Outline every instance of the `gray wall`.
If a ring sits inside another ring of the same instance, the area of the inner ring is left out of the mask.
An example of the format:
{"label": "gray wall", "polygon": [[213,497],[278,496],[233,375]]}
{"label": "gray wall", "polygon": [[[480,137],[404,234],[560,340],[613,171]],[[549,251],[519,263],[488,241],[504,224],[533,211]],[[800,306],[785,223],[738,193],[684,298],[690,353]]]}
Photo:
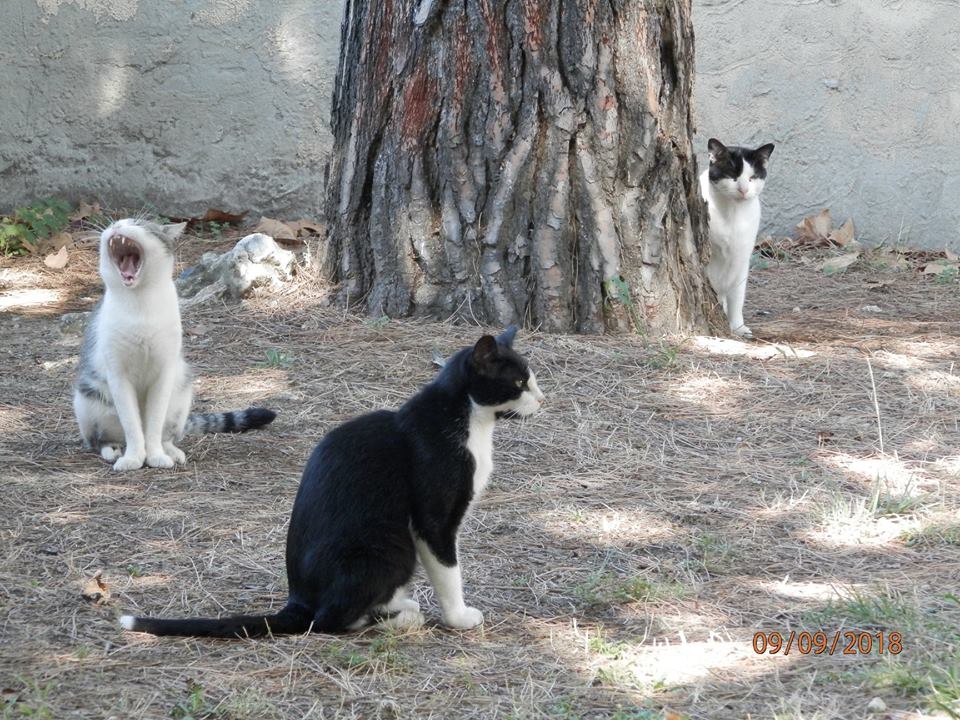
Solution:
{"label": "gray wall", "polygon": [[203,212],[207,207],[288,215],[314,212],[319,205],[324,163],[331,141],[328,128],[331,86],[335,72],[342,0],[0,0],[0,211],[49,195],[100,200],[114,208],[151,206],[167,215]]}
{"label": "gray wall", "polygon": [[836,224],[852,216],[861,239],[871,243],[896,240],[900,234],[907,243],[935,248],[960,246],[960,0],[693,0],[698,70],[696,96],[700,164],[706,163],[706,141],[711,135],[733,144],[757,145],[770,141],[776,142],[764,195],[763,232],[789,233],[801,218],[824,207],[831,208]]}
{"label": "gray wall", "polygon": [[[328,119],[343,0],[0,0],[0,212],[47,195],[100,200],[115,208],[149,205],[166,214],[200,213],[208,207],[282,215],[315,214],[319,205],[324,161],[330,145]],[[698,61],[697,98],[700,158],[711,134],[731,143],[777,143],[766,188],[763,232],[786,233],[807,214],[829,206],[839,222],[852,216],[862,239],[872,242],[903,240],[932,247],[960,246],[960,0],[694,0]]]}

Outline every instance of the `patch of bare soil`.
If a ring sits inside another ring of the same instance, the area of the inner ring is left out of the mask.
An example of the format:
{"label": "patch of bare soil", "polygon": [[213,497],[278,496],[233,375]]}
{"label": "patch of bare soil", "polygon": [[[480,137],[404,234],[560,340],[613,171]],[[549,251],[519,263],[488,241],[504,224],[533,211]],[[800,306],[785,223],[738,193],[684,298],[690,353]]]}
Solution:
{"label": "patch of bare soil", "polygon": [[[325,306],[323,286],[306,274],[287,290],[237,305],[190,309],[184,316],[186,353],[198,372],[198,407],[208,411],[262,404],[280,413],[271,427],[239,436],[209,436],[185,442],[186,467],[116,474],[99,457],[81,451],[69,400],[80,338],[59,322],[61,313],[90,308],[99,294],[95,250],[73,250],[67,268],[55,272],[34,259],[0,261],[0,463],[5,511],[0,518],[0,705],[6,718],[735,718],[958,717],[960,692],[960,427],[960,297],[956,281],[861,264],[831,276],[794,257],[752,272],[746,310],[757,340],[562,336],[521,332],[516,347],[529,355],[548,400],[545,412],[524,422],[506,422],[497,430],[494,481],[473,510],[461,540],[467,597],[487,615],[483,629],[462,633],[441,628],[431,591],[421,576],[417,595],[433,623],[416,632],[225,641],[162,639],[120,631],[119,614],[196,615],[269,610],[285,603],[283,552],[287,520],[304,460],[323,432],[359,413],[400,404],[433,376],[432,353],[449,354],[479,337],[479,329],[438,323],[363,320]],[[189,244],[185,259],[211,247]]]}

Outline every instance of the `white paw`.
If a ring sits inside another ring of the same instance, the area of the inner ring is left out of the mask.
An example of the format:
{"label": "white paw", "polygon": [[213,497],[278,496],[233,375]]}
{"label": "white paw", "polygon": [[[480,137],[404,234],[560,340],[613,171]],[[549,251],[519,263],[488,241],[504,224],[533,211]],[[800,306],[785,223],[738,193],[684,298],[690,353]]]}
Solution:
{"label": "white paw", "polygon": [[122,455],[121,451],[119,447],[111,445],[103,445],[100,450],[101,457],[108,462],[113,462]]}
{"label": "white paw", "polygon": [[421,627],[424,622],[424,617],[418,610],[406,609],[397,613],[381,623],[382,626],[388,627],[408,629],[416,629]]}
{"label": "white paw", "polygon": [[164,452],[158,452],[147,455],[146,463],[149,467],[158,468],[170,468],[174,467],[174,460]]}
{"label": "white paw", "polygon": [[144,455],[137,456],[125,454],[118,459],[117,459],[113,466],[114,471],[120,472],[124,471],[140,469],[144,463]]}
{"label": "white paw", "polygon": [[484,619],[482,612],[475,608],[465,606],[454,612],[446,613],[443,618],[444,624],[451,628],[456,629],[464,630],[476,627],[482,624]]}
{"label": "white paw", "polygon": [[420,609],[419,602],[411,598],[403,598],[391,604],[391,610],[402,612],[409,611],[419,613]]}
{"label": "white paw", "polygon": [[743,338],[748,339],[753,339],[753,334],[750,328],[745,325],[741,325],[741,326],[732,330],[733,333]]}
{"label": "white paw", "polygon": [[183,464],[186,462],[186,458],[185,454],[182,450],[171,444],[169,444],[164,446],[164,450],[176,464]]}

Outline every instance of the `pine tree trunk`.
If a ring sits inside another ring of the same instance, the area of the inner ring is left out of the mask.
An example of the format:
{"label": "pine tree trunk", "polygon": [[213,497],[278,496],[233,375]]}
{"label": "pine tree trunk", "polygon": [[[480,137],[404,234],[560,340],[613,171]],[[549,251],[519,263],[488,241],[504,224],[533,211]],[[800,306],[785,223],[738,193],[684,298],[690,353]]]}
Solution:
{"label": "pine tree trunk", "polygon": [[346,0],[332,118],[335,145],[328,170],[326,209],[330,238],[325,269],[348,303],[364,302],[370,314],[450,316],[497,325],[518,322],[552,331],[599,332],[629,328],[645,332],[703,331],[723,327],[703,272],[706,212],[697,187],[691,108],[694,52],[689,0]]}

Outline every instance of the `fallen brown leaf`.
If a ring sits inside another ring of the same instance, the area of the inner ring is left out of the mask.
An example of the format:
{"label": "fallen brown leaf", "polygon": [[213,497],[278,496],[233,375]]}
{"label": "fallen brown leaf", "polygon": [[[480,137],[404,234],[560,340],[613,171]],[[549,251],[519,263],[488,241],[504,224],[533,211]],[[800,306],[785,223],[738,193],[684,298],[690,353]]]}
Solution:
{"label": "fallen brown leaf", "polygon": [[68,218],[73,222],[81,222],[89,217],[101,214],[101,209],[98,203],[89,204],[83,201],[81,201],[76,211]]}
{"label": "fallen brown leaf", "polygon": [[830,258],[820,263],[817,268],[829,274],[844,271],[859,259],[860,255],[859,251]]}
{"label": "fallen brown leaf", "polygon": [[318,222],[307,219],[301,219],[299,220],[287,223],[296,236],[309,235],[322,235],[325,229],[324,223]]}
{"label": "fallen brown leaf", "polygon": [[851,243],[855,237],[855,231],[853,221],[848,219],[841,227],[831,231],[828,236],[828,240],[837,246],[844,247]]}
{"label": "fallen brown leaf", "polygon": [[47,267],[58,270],[62,269],[67,265],[69,258],[67,247],[64,245],[55,253],[50,253],[44,257],[44,263]]}
{"label": "fallen brown leaf", "polygon": [[255,233],[263,233],[271,236],[275,240],[287,240],[291,241],[296,240],[296,233],[290,226],[278,220],[265,217],[261,217],[260,221],[253,231]]}
{"label": "fallen brown leaf", "polygon": [[814,245],[814,246],[828,244],[832,225],[832,220],[830,210],[827,207],[818,214],[804,218],[796,227],[798,243]]}
{"label": "fallen brown leaf", "polygon": [[932,262],[925,265],[922,269],[922,274],[935,275],[939,275],[948,272],[960,272],[960,265],[937,262]]}
{"label": "fallen brown leaf", "polygon": [[86,582],[81,590],[81,597],[90,602],[100,605],[104,605],[110,600],[111,592],[108,585],[102,579],[102,571],[98,571],[95,575]]}

